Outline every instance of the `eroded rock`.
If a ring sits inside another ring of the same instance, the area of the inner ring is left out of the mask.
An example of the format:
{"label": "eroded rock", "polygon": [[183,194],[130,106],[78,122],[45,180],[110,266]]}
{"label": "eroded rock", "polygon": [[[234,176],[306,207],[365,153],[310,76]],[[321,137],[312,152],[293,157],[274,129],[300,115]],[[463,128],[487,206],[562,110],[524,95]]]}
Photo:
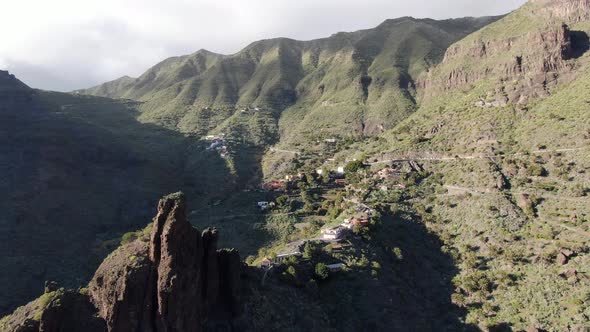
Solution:
{"label": "eroded rock", "polygon": [[217,229],[207,229],[201,233],[190,224],[186,217],[185,197],[181,192],[167,196],[160,201],[157,214],[151,226],[150,236],[140,236],[134,241],[123,245],[106,258],[96,272],[87,289],[81,292],[57,290],[52,282],[47,285],[47,293],[37,300],[17,310],[2,327],[2,331],[60,332],[77,331],[95,332],[102,331],[116,332],[207,331],[235,331],[234,319],[240,315],[240,274],[241,262],[238,252],[234,250],[217,250]]}

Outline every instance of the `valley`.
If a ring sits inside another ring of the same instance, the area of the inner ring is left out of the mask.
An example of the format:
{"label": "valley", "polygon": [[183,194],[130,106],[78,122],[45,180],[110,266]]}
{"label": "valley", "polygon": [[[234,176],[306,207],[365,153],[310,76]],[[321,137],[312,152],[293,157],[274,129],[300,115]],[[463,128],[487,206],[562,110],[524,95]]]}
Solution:
{"label": "valley", "polygon": [[[590,317],[590,86],[589,0],[532,0],[506,16],[444,20],[401,18],[387,21],[375,28],[309,41],[275,39],[256,41],[232,56],[203,51],[164,60],[137,78],[126,77],[91,88],[64,94],[31,89],[6,72],[0,72],[0,188],[8,195],[0,201],[0,250],[6,253],[2,258],[0,314],[11,314],[0,320],[1,331],[44,331],[43,324],[91,324],[50,316],[51,310],[80,310],[80,317],[99,317],[95,330],[164,331],[160,326],[182,322],[185,331],[585,331]],[[191,291],[175,300],[163,300],[178,290],[159,277],[182,280]],[[178,318],[164,315],[166,301],[179,308],[197,303],[198,318],[178,308]],[[146,281],[146,299],[118,285]],[[43,281],[56,280],[61,288],[49,292],[53,299],[44,304]],[[142,319],[116,315],[121,305]],[[151,319],[139,308],[158,297],[158,305],[149,304]],[[200,273],[219,273],[220,285],[208,278]],[[128,271],[108,280],[108,265],[115,271]],[[175,234],[160,239],[159,225]],[[221,247],[238,249],[240,258],[217,248]],[[73,295],[76,305],[59,305]],[[120,301],[111,301],[116,288]],[[170,250],[159,255],[162,244]]]}

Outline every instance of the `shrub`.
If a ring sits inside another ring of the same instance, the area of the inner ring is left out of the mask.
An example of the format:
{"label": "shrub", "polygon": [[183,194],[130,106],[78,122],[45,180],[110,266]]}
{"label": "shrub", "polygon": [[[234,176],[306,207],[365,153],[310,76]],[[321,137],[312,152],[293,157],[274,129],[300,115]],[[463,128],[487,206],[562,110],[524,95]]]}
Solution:
{"label": "shrub", "polygon": [[547,171],[546,170],[543,166],[537,164],[533,164],[526,168],[526,174],[529,176],[545,176],[547,175]]}
{"label": "shrub", "polygon": [[319,280],[324,280],[328,278],[329,276],[329,270],[325,263],[319,263],[315,265],[315,274]]}
{"label": "shrub", "polygon": [[345,167],[345,172],[348,173],[356,173],[360,170],[364,168],[364,165],[362,161],[360,160],[356,160],[348,163]]}
{"label": "shrub", "polygon": [[310,242],[306,242],[304,246],[303,255],[304,258],[307,259],[311,259],[314,257],[316,250],[316,249],[315,245]]}
{"label": "shrub", "polygon": [[290,275],[295,278],[296,276],[296,272],[295,267],[291,266],[290,265],[287,269],[287,273]]}
{"label": "shrub", "polygon": [[492,290],[493,284],[485,272],[479,271],[474,272],[469,274],[462,277],[460,283],[462,288],[469,292],[471,294],[478,292],[489,292]]}
{"label": "shrub", "polygon": [[256,256],[250,255],[246,257],[245,261],[247,265],[252,265],[254,262],[256,258],[254,257]]}
{"label": "shrub", "polygon": [[283,196],[279,196],[276,200],[277,205],[282,207],[285,206],[288,200],[288,196],[286,195],[281,195]]}
{"label": "shrub", "polygon": [[123,245],[132,242],[137,239],[137,233],[135,232],[128,232],[123,235],[121,239],[121,244]]}

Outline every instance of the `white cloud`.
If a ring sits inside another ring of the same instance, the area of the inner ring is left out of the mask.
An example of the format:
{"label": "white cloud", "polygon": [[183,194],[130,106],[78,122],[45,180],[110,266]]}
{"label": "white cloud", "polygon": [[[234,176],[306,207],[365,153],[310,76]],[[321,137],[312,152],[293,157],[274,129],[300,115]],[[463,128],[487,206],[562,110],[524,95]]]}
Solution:
{"label": "white cloud", "polygon": [[31,86],[49,89],[67,90],[89,86],[124,75],[137,75],[155,63],[169,56],[190,53],[202,48],[221,53],[234,53],[249,43],[258,39],[284,36],[299,39],[311,39],[327,36],[338,31],[351,31],[375,26],[385,19],[406,16],[441,18],[501,14],[520,6],[525,0],[476,1],[472,0],[414,0],[410,3],[406,0],[247,0],[51,0],[21,0],[17,1],[1,1],[0,10],[3,14],[0,24],[0,68],[8,68]]}

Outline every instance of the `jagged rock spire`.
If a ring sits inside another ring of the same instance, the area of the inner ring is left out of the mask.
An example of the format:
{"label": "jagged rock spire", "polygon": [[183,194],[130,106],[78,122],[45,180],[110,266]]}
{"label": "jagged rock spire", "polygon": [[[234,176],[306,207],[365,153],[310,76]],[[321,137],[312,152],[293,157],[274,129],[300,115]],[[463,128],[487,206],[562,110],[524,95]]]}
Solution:
{"label": "jagged rock spire", "polygon": [[239,307],[238,300],[240,259],[237,251],[217,251],[217,230],[207,229],[202,234],[189,223],[186,217],[186,205],[183,193],[176,193],[165,197],[159,202],[157,214],[153,222],[149,243],[135,242],[121,249],[125,256],[146,257],[143,261],[135,260],[134,266],[121,262],[121,253],[111,255],[100,267],[90,284],[91,297],[107,321],[108,331],[205,331],[210,323],[219,319],[226,322],[231,329],[231,318],[238,314]]}

